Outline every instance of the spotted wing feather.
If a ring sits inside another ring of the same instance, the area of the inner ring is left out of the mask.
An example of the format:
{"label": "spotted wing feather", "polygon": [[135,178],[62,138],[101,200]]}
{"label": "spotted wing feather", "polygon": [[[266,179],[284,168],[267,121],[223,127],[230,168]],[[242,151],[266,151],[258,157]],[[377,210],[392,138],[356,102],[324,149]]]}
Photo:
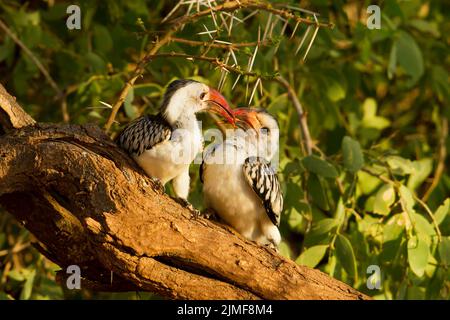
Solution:
{"label": "spotted wing feather", "polygon": [[271,221],[277,226],[279,226],[281,213],[283,206],[283,197],[278,177],[268,161],[260,157],[248,157],[243,164],[243,170],[244,176],[249,184],[261,200],[265,208],[267,214]]}
{"label": "spotted wing feather", "polygon": [[172,129],[168,123],[159,115],[144,115],[129,123],[117,137],[115,140],[119,146],[130,154],[139,156],[144,152],[165,141],[170,140],[172,131]]}

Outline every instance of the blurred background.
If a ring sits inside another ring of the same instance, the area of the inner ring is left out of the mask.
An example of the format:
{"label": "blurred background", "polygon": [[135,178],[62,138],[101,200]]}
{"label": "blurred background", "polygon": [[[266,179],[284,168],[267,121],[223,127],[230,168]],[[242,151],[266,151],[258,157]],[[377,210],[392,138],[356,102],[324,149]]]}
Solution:
{"label": "blurred background", "polygon": [[[317,268],[377,299],[450,299],[450,193],[448,120],[450,116],[449,81],[450,2],[443,1],[412,0],[406,1],[293,1],[271,1],[274,8],[291,12],[311,20],[334,24],[334,28],[299,25],[269,12],[250,8],[202,18],[194,23],[187,23],[160,52],[175,52],[195,56],[207,56],[258,74],[255,78],[226,72],[209,62],[182,58],[161,58],[146,65],[144,74],[129,93],[113,124],[111,132],[116,133],[128,122],[144,113],[156,113],[166,85],[175,78],[193,78],[219,88],[233,105],[262,107],[277,116],[281,128],[279,172],[285,195],[285,207],[281,220],[281,253],[301,264]],[[78,1],[37,0],[33,1],[0,0],[0,82],[38,122],[95,123],[103,127],[122,88],[153,40],[170,28],[170,20],[208,8],[208,1],[156,1],[152,0]],[[0,299],[158,299],[150,293],[97,293],[86,290],[70,291],[55,283],[54,274],[59,268],[37,252],[32,245],[34,238],[6,212],[0,208]],[[283,86],[273,80],[274,75],[282,75],[294,89],[306,113],[313,144],[313,155],[306,155],[297,113]],[[198,208],[203,208],[198,165],[191,165],[192,182],[190,200]],[[81,9],[81,29],[69,30],[65,25],[70,15],[66,10],[73,3]],[[366,10],[372,3],[380,7],[379,28],[367,28],[371,14]],[[204,129],[214,125],[214,119],[201,115]],[[210,0],[213,6],[222,2]]]}

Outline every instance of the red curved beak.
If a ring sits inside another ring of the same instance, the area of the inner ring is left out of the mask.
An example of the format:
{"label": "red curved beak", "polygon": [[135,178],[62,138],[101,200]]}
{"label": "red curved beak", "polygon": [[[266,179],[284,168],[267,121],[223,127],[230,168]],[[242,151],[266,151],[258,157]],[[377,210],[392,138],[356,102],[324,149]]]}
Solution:
{"label": "red curved beak", "polygon": [[241,107],[243,108],[238,108],[234,110],[234,114],[236,118],[238,127],[239,126],[244,128],[242,129],[245,129],[249,127],[253,129],[258,133],[261,127],[261,125],[258,119],[257,118],[257,112],[250,108]]}
{"label": "red curved beak", "polygon": [[209,111],[213,112],[218,114],[224,118],[230,123],[234,125],[235,125],[235,118],[234,114],[229,105],[226,99],[216,90],[212,88],[210,88],[209,93],[209,97],[207,101],[208,102],[210,103],[210,107]]}

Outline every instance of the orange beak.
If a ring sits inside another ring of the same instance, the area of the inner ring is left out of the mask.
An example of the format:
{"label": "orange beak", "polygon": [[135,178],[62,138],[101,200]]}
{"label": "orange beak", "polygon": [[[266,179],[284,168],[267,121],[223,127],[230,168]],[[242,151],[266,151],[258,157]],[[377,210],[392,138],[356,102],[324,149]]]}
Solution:
{"label": "orange beak", "polygon": [[210,88],[209,93],[209,97],[207,101],[208,102],[210,103],[210,107],[208,111],[215,113],[221,116],[227,120],[231,124],[235,125],[235,118],[234,114],[229,105],[226,99],[216,90],[212,88]]}
{"label": "orange beak", "polygon": [[238,108],[234,110],[234,114],[237,120],[237,125],[244,129],[246,129],[249,127],[256,131],[258,133],[261,128],[261,124],[257,118],[257,112],[254,110],[250,108]]}

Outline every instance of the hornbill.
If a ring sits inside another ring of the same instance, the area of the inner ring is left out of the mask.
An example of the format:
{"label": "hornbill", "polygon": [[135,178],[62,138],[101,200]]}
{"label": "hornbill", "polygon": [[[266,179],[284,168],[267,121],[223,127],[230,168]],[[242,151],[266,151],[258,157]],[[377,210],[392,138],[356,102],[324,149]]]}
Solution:
{"label": "hornbill", "polygon": [[203,189],[205,205],[216,213],[220,219],[232,227],[245,237],[262,245],[267,245],[276,249],[281,240],[281,236],[278,228],[280,221],[280,216],[283,206],[283,196],[278,178],[270,162],[273,157],[278,150],[279,128],[276,120],[268,113],[260,109],[239,108],[234,111],[237,120],[247,124],[252,130],[243,131],[239,129],[235,130],[225,141],[207,148],[204,153],[203,162],[200,169],[200,176],[203,183]]}
{"label": "hornbill", "polygon": [[217,91],[197,81],[184,79],[171,82],[164,95],[160,111],[157,115],[144,115],[129,123],[116,138],[117,144],[123,149],[130,154],[149,176],[156,178],[164,185],[171,180],[174,192],[186,205],[189,191],[189,167],[196,155],[203,150],[203,139],[201,129],[196,117],[196,113],[206,111],[217,113],[234,125],[234,116],[225,98]]}

